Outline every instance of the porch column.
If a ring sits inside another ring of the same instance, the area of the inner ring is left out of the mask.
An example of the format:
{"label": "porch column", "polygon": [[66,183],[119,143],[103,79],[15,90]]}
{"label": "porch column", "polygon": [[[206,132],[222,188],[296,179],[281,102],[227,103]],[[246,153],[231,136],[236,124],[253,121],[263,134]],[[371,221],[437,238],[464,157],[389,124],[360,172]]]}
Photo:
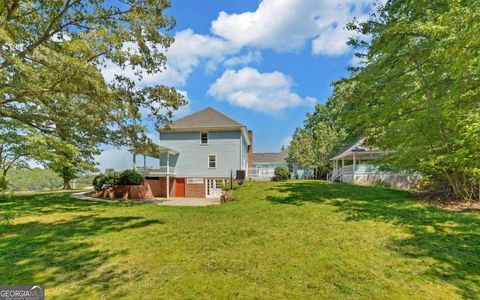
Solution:
{"label": "porch column", "polygon": [[169,172],[169,151],[167,151],[166,168],[166,198],[169,199],[170,193],[169,188],[170,190],[169,177],[170,179]]}
{"label": "porch column", "polygon": [[344,167],[345,166],[344,163],[344,159],[342,156],[342,162],[341,177],[341,181],[343,181],[343,177]]}
{"label": "porch column", "polygon": [[333,181],[334,175],[336,174],[337,170],[337,161],[335,158],[334,163],[333,170],[331,174],[330,180]]}
{"label": "porch column", "polygon": [[355,184],[355,179],[356,163],[356,157],[354,152],[353,155],[353,167],[352,171],[353,181]]}
{"label": "porch column", "polygon": [[143,154],[143,159],[144,165],[143,176],[145,180],[146,177],[146,172],[147,174],[146,169],[146,156],[147,155]]}
{"label": "porch column", "polygon": [[207,186],[208,182],[206,177],[204,177],[204,186],[205,198],[208,198]]}

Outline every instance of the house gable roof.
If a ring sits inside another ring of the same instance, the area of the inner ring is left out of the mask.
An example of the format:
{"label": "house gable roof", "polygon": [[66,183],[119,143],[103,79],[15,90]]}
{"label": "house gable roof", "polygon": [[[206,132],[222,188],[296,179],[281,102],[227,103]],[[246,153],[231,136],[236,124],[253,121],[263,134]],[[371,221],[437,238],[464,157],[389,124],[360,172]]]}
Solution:
{"label": "house gable roof", "polygon": [[254,164],[257,163],[285,163],[288,156],[288,152],[280,152],[276,153],[253,153],[253,160]]}
{"label": "house gable roof", "polygon": [[370,148],[366,146],[364,146],[365,138],[358,138],[357,140],[340,151],[332,158],[329,160],[336,160],[344,158],[349,156],[353,154],[354,153],[372,153],[383,154],[387,152],[385,152],[374,148]]}
{"label": "house gable roof", "polygon": [[244,125],[223,114],[216,110],[211,107],[207,107],[207,108],[184,117],[177,120],[166,126],[159,129],[160,131],[165,130],[180,130],[185,129],[222,128],[236,128],[245,127]]}
{"label": "house gable roof", "polygon": [[181,132],[196,131],[215,131],[240,130],[249,146],[251,142],[245,125],[238,122],[211,107],[208,107],[204,109],[186,116],[175,121],[166,126],[161,127],[157,129],[160,132],[173,132],[177,131]]}

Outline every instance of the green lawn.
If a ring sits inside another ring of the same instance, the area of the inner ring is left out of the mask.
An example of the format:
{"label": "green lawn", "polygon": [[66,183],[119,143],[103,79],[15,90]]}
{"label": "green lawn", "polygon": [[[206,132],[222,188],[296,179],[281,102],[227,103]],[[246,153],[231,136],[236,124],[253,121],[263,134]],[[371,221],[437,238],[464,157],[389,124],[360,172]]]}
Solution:
{"label": "green lawn", "polygon": [[439,299],[480,298],[480,214],[476,212],[447,212],[409,200],[409,193],[383,188],[362,187],[313,181],[294,181],[286,183],[250,183],[236,191],[236,201],[219,206],[198,208],[98,203],[76,200],[63,193],[20,195],[0,201],[0,213],[18,213],[12,224],[0,224],[0,284],[45,284],[48,298],[105,298],[122,297],[134,299],[169,298],[214,298],[218,299],[251,298],[408,299]]}

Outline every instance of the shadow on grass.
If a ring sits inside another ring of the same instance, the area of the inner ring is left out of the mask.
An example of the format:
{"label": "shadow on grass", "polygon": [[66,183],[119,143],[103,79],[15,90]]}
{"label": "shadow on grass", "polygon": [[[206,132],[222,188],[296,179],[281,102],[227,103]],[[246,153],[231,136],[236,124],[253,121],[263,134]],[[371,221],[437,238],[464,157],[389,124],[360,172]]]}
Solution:
{"label": "shadow on grass", "polygon": [[20,215],[24,214],[33,215],[57,213],[80,212],[98,211],[103,207],[107,207],[113,205],[100,202],[88,201],[81,200],[70,197],[70,192],[58,192],[54,193],[42,193],[30,195],[14,195],[7,197],[0,197],[0,210],[14,212]]}
{"label": "shadow on grass", "polygon": [[[0,272],[2,284],[44,284],[48,287],[64,284],[76,284],[78,291],[95,286],[96,291],[113,291],[127,280],[131,280],[132,270],[129,277],[126,271],[120,271],[111,261],[112,257],[126,255],[128,250],[110,250],[100,249],[92,242],[91,238],[111,233],[141,228],[163,222],[155,220],[147,220],[141,217],[130,216],[112,217],[101,217],[98,212],[102,211],[101,204],[71,199],[68,194],[45,194],[32,196],[15,196],[0,203],[0,212],[8,209],[31,215],[44,214],[47,218],[43,221],[33,221],[8,225],[0,225]],[[78,216],[67,215],[67,219],[58,219],[58,214],[55,221],[48,222],[47,216],[66,212],[83,212]],[[145,273],[137,271],[134,275],[134,279],[139,279]]]}
{"label": "shadow on grass", "polygon": [[391,249],[408,257],[417,259],[432,258],[437,262],[429,270],[427,275],[455,285],[462,290],[464,297],[479,299],[480,293],[480,212],[449,212],[431,206],[420,204],[410,199],[408,192],[385,188],[356,186],[340,183],[333,183],[310,181],[304,182],[291,182],[280,184],[272,189],[275,195],[268,196],[267,200],[275,204],[302,205],[308,202],[313,203],[320,203],[337,206],[338,211],[347,214],[346,221],[374,220],[398,225],[412,235],[408,239],[392,240]]}

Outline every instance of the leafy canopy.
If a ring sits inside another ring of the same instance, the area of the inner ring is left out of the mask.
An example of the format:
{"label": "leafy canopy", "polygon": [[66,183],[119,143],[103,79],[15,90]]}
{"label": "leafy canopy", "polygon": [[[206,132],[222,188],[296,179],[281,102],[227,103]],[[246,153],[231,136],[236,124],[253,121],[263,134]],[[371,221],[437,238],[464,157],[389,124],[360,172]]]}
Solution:
{"label": "leafy canopy", "polygon": [[139,110],[143,108],[159,121],[164,121],[170,114],[165,115],[162,108],[176,109],[185,102],[185,98],[171,88],[160,86],[144,88],[137,88],[133,80],[116,74],[114,83],[107,84],[99,70],[107,64],[124,68],[135,68],[137,75],[141,77],[140,71],[149,73],[162,71],[166,63],[165,50],[173,43],[173,38],[167,34],[175,24],[173,17],[164,15],[164,10],[170,6],[169,0],[149,0],[109,1],[84,0],[26,1],[11,0],[0,3],[0,116],[18,120],[47,134],[54,134],[50,117],[59,113],[55,110],[69,103],[58,102],[58,94],[62,94],[69,101],[72,95],[81,97],[84,102],[82,107],[86,110],[95,110],[111,121],[122,127],[129,121],[140,119]]}
{"label": "leafy canopy", "polygon": [[371,144],[396,151],[385,158],[384,164],[405,169],[418,170],[425,174],[443,178],[458,196],[469,198],[478,188],[480,164],[480,72],[480,1],[475,0],[469,1],[439,0],[432,1],[390,0],[383,6],[378,6],[377,12],[366,22],[350,24],[350,28],[368,36],[371,40],[354,39],[350,43],[360,50],[357,54],[365,62],[362,66],[352,69],[352,74],[346,81],[352,88],[346,96],[352,108],[343,112],[349,119],[349,125],[358,128],[357,133],[366,136]]}
{"label": "leafy canopy", "polygon": [[317,176],[326,176],[331,170],[332,164],[330,160],[333,156],[344,144],[347,137],[346,130],[339,125],[332,112],[331,104],[325,105],[317,105],[313,114],[307,114],[307,118],[304,122],[304,127],[296,130],[292,138],[288,151],[290,161],[298,164],[306,168],[314,168],[317,172]]}
{"label": "leafy canopy", "polygon": [[174,40],[169,34],[175,23],[174,18],[163,13],[171,4],[166,0],[115,0],[111,1],[85,0],[56,0],[50,1],[32,0],[28,1],[10,0],[0,2],[0,118],[13,120],[35,133],[35,137],[45,148],[45,163],[67,179],[75,177],[79,171],[93,169],[93,156],[98,153],[98,146],[102,144],[129,145],[138,143],[139,137],[145,136],[145,127],[142,122],[145,116],[154,120],[157,124],[167,122],[171,119],[173,111],[186,103],[186,99],[172,87],[162,86],[139,87],[132,78],[116,75],[112,82],[107,82],[100,71],[107,66],[133,69],[139,81],[144,73],[162,72],[166,61],[165,52]]}

